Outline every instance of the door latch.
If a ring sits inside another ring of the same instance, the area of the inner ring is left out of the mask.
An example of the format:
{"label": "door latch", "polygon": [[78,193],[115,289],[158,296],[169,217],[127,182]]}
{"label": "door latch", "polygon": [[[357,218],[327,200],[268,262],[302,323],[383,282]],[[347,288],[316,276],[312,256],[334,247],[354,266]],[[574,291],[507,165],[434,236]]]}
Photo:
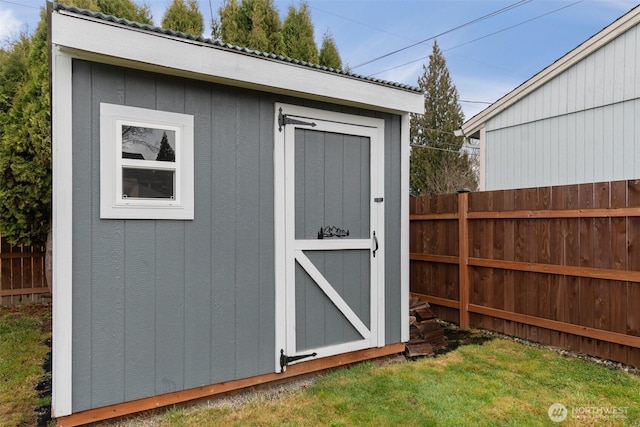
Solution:
{"label": "door latch", "polygon": [[293,356],[288,356],[284,354],[284,350],[282,348],[280,354],[280,359],[281,373],[284,373],[289,363],[292,362],[311,357],[313,357],[318,356],[316,352],[309,354]]}

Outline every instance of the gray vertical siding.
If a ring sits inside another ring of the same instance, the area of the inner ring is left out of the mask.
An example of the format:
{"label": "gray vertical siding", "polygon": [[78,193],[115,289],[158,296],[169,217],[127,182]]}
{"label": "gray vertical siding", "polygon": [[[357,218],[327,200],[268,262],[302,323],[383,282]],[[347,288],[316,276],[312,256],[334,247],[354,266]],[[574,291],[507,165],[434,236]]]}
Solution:
{"label": "gray vertical siding", "polygon": [[212,330],[211,313],[212,287],[210,286],[211,274],[211,262],[201,262],[202,259],[212,260],[212,254],[210,233],[203,233],[201,229],[212,230],[212,219],[211,215],[212,197],[211,189],[213,178],[211,173],[212,145],[211,139],[212,131],[212,102],[211,89],[208,85],[197,82],[188,82],[185,88],[185,113],[193,115],[199,126],[195,128],[194,139],[196,143],[198,155],[194,157],[195,171],[194,181],[204,188],[199,192],[193,216],[198,218],[198,222],[192,221],[185,222],[185,247],[186,251],[185,262],[184,291],[185,315],[185,325],[184,348],[185,352],[184,377],[184,388],[191,388],[210,383],[212,374],[210,366],[211,350],[211,343],[210,339]]}
{"label": "gray vertical siding", "polygon": [[635,26],[488,121],[486,129],[486,190],[531,187],[640,178],[640,143],[640,82],[640,27]]}
{"label": "gray vertical siding", "polygon": [[[385,118],[386,124],[385,162],[386,282],[386,321],[387,343],[400,342],[400,227],[400,118],[262,93],[81,61],[73,61],[73,412],[179,390],[272,372],[275,355],[274,271],[273,162],[274,102],[278,101]],[[99,107],[100,101],[195,115],[195,216],[194,221],[100,220]]]}
{"label": "gray vertical siding", "polygon": [[[72,359],[73,383],[72,394],[73,410],[92,407],[91,396],[91,387],[92,317],[92,252],[91,248],[92,224],[98,211],[93,208],[94,199],[93,180],[97,179],[92,172],[98,160],[99,147],[92,143],[84,145],[82,150],[74,150],[72,161],[74,176],[83,178],[73,180],[73,231],[75,238],[73,244],[72,262],[74,266],[83,266],[73,270],[73,281],[74,287],[72,295],[73,313],[73,331],[72,340],[73,355]],[[83,120],[84,126],[74,126],[73,137],[76,141],[93,141],[97,134],[97,126],[92,116],[91,97],[85,95],[91,93],[92,78],[78,78],[74,78],[74,92],[86,94],[74,101],[72,108],[75,123],[79,120]],[[74,63],[74,73],[90,76],[92,67],[87,63]]]}
{"label": "gray vertical siding", "polygon": [[[155,394],[155,382],[150,380],[156,377],[155,349],[157,336],[155,315],[156,309],[156,279],[158,275],[156,266],[157,260],[155,248],[157,244],[156,223],[152,221],[125,221],[124,227],[125,239],[124,248],[127,267],[125,274],[125,281],[128,285],[125,289],[125,325],[124,396],[125,400],[131,400]],[[155,108],[156,102],[155,82],[147,78],[144,73],[128,72],[125,79],[124,73],[120,71],[121,78],[126,84],[126,101],[129,105],[144,108]],[[99,198],[94,202],[99,205]],[[96,147],[100,146],[98,141]]]}

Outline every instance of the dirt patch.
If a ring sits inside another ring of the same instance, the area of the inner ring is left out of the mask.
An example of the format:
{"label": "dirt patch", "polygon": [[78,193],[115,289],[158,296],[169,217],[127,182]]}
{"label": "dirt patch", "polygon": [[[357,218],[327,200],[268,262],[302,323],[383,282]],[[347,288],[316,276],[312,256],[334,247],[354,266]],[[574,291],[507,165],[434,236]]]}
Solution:
{"label": "dirt patch", "polygon": [[456,349],[460,346],[467,345],[482,345],[486,342],[492,340],[495,336],[488,335],[483,331],[478,329],[462,330],[458,328],[455,324],[444,322],[440,322],[444,330],[444,333],[447,340],[447,347],[436,351],[436,355],[445,354]]}
{"label": "dirt patch", "polygon": [[443,321],[439,321],[443,328],[448,342],[447,349],[437,350],[436,355],[444,354],[454,350],[460,346],[467,345],[481,345],[495,338],[507,339],[530,347],[543,349],[554,352],[562,356],[579,359],[613,370],[621,371],[640,376],[640,368],[586,354],[574,352],[566,349],[542,344],[535,342],[497,332],[481,329],[462,330],[455,324]]}

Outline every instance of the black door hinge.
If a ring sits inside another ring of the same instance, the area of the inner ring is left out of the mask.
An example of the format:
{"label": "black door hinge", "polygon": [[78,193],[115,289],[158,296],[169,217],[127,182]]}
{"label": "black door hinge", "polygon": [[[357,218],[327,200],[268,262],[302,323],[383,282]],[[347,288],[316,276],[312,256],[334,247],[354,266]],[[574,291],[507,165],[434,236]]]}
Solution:
{"label": "black door hinge", "polygon": [[317,123],[311,122],[305,122],[300,120],[294,119],[282,113],[282,108],[280,108],[279,111],[278,121],[279,127],[279,131],[281,132],[283,127],[288,124],[295,124],[308,126],[315,127]]}
{"label": "black door hinge", "polygon": [[288,356],[284,354],[284,350],[282,348],[280,354],[280,359],[281,373],[284,373],[289,363],[292,362],[303,359],[317,356],[316,352],[309,354],[293,356]]}

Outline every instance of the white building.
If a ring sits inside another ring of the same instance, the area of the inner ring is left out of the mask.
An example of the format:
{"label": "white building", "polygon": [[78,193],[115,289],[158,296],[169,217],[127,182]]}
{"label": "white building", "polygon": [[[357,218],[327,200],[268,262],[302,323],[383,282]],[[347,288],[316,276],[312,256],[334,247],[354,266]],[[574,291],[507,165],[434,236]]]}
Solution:
{"label": "white building", "polygon": [[464,124],[463,129],[466,136],[480,139],[480,190],[494,190],[633,179],[640,178],[640,6],[638,6],[541,71]]}

